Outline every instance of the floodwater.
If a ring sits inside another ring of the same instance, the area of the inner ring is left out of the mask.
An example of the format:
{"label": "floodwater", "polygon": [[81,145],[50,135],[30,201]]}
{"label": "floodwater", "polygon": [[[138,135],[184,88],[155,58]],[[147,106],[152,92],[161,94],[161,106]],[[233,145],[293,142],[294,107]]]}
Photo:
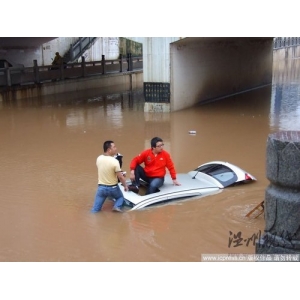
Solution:
{"label": "floodwater", "polygon": [[[0,262],[107,262],[140,262],[144,261],[199,262],[202,254],[221,254],[232,253],[255,254],[254,240],[264,232],[264,216],[247,218],[246,214],[264,199],[265,190],[269,183],[265,176],[266,144],[268,134],[283,130],[299,130],[300,110],[299,89],[300,60],[295,59],[287,61],[274,61],[274,76],[272,85],[212,103],[172,113],[143,113],[143,91],[104,94],[95,90],[80,95],[70,94],[13,102],[0,102],[0,166]],[[123,157],[123,170],[128,172],[131,158],[150,145],[150,139],[155,136],[162,137],[167,151],[171,153],[178,173],[185,173],[206,162],[213,160],[228,161],[246,170],[257,178],[257,182],[225,189],[221,193],[203,198],[175,201],[167,204],[121,214],[111,212],[112,202],[107,200],[101,213],[90,214],[97,185],[96,157],[101,153],[104,140],[113,139]],[[243,243],[235,243],[233,237],[240,232]],[[189,130],[196,130],[196,135],[189,135]]]}

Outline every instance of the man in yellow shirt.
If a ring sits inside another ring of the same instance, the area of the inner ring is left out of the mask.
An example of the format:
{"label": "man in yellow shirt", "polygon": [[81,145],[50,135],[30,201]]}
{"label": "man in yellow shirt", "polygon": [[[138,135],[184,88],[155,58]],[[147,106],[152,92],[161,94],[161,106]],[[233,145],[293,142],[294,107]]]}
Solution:
{"label": "man in yellow shirt", "polygon": [[97,158],[96,163],[98,170],[98,187],[95,196],[94,203],[93,207],[91,211],[94,213],[100,211],[104,202],[107,197],[110,197],[116,200],[112,211],[122,212],[121,208],[124,202],[124,198],[121,190],[118,184],[118,178],[123,186],[125,191],[128,191],[128,187],[126,183],[125,177],[123,176],[119,162],[114,156],[118,153],[116,146],[113,141],[109,140],[104,142],[103,147],[104,153]]}
{"label": "man in yellow shirt", "polygon": [[63,63],[63,59],[60,55],[58,51],[57,53],[56,51],[54,59],[52,63],[52,65],[61,65]]}

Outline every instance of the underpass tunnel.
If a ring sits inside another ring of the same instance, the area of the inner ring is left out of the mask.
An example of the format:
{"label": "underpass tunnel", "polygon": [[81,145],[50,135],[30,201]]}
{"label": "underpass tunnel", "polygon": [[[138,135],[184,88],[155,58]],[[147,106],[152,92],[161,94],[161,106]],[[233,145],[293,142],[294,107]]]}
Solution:
{"label": "underpass tunnel", "polygon": [[202,103],[213,101],[223,97],[227,97],[232,95],[268,85],[272,82],[273,37],[259,38],[200,38],[185,38],[177,41],[170,44],[170,99],[171,111],[176,111]]}

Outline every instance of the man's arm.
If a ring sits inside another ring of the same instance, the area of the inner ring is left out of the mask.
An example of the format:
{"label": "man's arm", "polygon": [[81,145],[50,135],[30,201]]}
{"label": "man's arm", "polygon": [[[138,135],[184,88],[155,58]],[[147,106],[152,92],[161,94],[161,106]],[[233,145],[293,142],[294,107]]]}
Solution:
{"label": "man's arm", "polygon": [[137,156],[133,158],[130,164],[130,179],[133,181],[135,181],[135,168],[139,165],[144,162],[144,155],[145,151],[144,151]]}
{"label": "man's arm", "polygon": [[144,150],[143,152],[136,156],[131,160],[130,166],[130,170],[134,170],[137,166],[138,165],[142,163],[144,159],[143,156],[144,158]]}
{"label": "man's arm", "polygon": [[124,188],[125,191],[128,191],[128,187],[126,183],[126,180],[121,171],[116,173],[118,178],[122,184]]}

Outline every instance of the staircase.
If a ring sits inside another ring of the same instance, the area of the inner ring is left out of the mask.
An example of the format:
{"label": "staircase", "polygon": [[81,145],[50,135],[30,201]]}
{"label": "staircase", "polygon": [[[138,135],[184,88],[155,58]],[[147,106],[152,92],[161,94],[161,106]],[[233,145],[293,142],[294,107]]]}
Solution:
{"label": "staircase", "polygon": [[81,57],[84,52],[85,51],[92,46],[95,41],[98,38],[96,37],[81,37],[73,44],[71,44],[70,49],[64,54],[63,59],[64,63],[72,63],[76,61],[79,57]]}

